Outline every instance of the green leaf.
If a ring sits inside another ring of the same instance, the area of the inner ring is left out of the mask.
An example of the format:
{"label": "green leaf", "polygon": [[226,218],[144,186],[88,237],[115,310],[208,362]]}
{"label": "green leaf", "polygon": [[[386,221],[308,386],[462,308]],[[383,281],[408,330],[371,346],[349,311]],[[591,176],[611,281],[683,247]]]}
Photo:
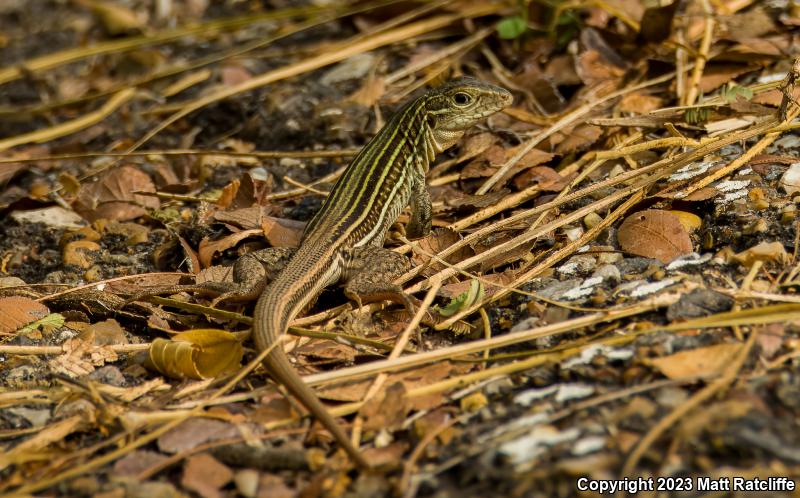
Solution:
{"label": "green leaf", "polygon": [[741,97],[746,100],[751,100],[753,96],[753,91],[749,88],[738,85],[731,82],[721,89],[720,94],[723,99],[729,103],[735,103],[738,97]]}
{"label": "green leaf", "polygon": [[511,16],[503,19],[498,23],[496,27],[499,37],[503,39],[514,39],[519,37],[526,31],[527,27],[526,21],[520,16]]}
{"label": "green leaf", "polygon": [[43,331],[54,330],[60,328],[65,324],[65,317],[58,313],[52,313],[36,321],[27,325],[19,330],[18,333],[22,335],[30,333],[42,327]]}
{"label": "green leaf", "polygon": [[449,304],[442,308],[435,306],[434,309],[441,315],[445,317],[449,317],[454,315],[460,311],[471,306],[476,302],[480,301],[484,294],[483,283],[476,279],[472,279],[470,284],[470,288],[463,293],[451,299]]}

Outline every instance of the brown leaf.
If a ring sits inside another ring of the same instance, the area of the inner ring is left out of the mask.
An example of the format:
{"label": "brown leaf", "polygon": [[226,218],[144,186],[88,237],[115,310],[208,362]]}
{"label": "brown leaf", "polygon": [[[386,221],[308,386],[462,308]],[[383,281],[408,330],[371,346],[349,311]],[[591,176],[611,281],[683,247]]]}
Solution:
{"label": "brown leaf", "polygon": [[349,96],[347,99],[355,103],[366,107],[370,107],[377,103],[386,91],[386,84],[384,78],[367,78],[361,88]]}
{"label": "brown leaf", "polygon": [[[424,238],[416,241],[420,248],[427,253],[435,255],[459,241],[461,237],[458,233],[451,229],[445,228],[437,228]],[[443,269],[445,266],[426,255],[414,252],[411,259],[418,265],[431,264],[423,271],[423,275],[431,275]],[[468,246],[443,259],[452,264],[456,263],[471,256],[472,252]]]}
{"label": "brown leaf", "polygon": [[233,472],[226,466],[207,453],[200,453],[187,459],[181,480],[181,485],[196,492],[203,498],[220,498],[224,496],[220,489],[233,479]]}
{"label": "brown leaf", "polygon": [[10,297],[0,298],[0,334],[7,334],[12,333],[19,329],[44,317],[49,313],[49,309],[41,303],[25,297],[12,296]]}
{"label": "brown leaf", "polygon": [[573,129],[555,148],[556,153],[562,155],[566,155],[576,151],[582,150],[593,144],[599,139],[603,132],[600,126],[588,125],[581,125]]}
{"label": "brown leaf", "polygon": [[66,340],[62,346],[64,353],[50,360],[49,364],[52,369],[57,372],[72,377],[80,377],[88,374],[94,371],[96,366],[101,366],[107,362],[112,362],[117,360],[119,355],[108,346],[95,346],[88,341],[82,340],[79,338],[74,338]]}
{"label": "brown leaf", "polygon": [[242,434],[233,424],[219,420],[202,417],[194,417],[183,422],[163,435],[158,440],[158,447],[160,451],[171,454],[183,452],[190,450],[208,442],[238,437]]}
{"label": "brown leaf", "polygon": [[732,256],[732,260],[744,266],[749,267],[757,261],[772,263],[787,264],[789,257],[782,243],[775,240],[775,242],[763,242],[746,250]]}
{"label": "brown leaf", "polygon": [[719,88],[727,83],[735,80],[740,75],[760,69],[760,66],[756,65],[726,64],[714,64],[706,67],[699,83],[699,89],[705,93],[709,93]]}
{"label": "brown leaf", "polygon": [[107,171],[97,182],[83,186],[73,207],[82,216],[89,221],[93,221],[103,218],[126,221],[146,214],[146,209],[157,209],[160,205],[158,198],[133,194],[134,191],[152,192],[156,191],[154,184],[147,174],[132,166],[123,166]]}
{"label": "brown leaf", "polygon": [[536,166],[527,170],[515,177],[513,182],[517,189],[522,190],[535,184],[539,184],[540,189],[544,191],[561,191],[567,185],[568,181],[552,168],[545,166]]}
{"label": "brown leaf", "polygon": [[267,217],[262,220],[262,229],[265,237],[272,247],[298,247],[306,224],[302,222],[283,218]]}
{"label": "brown leaf", "polygon": [[198,248],[198,257],[201,265],[204,269],[210,266],[213,258],[218,252],[222,252],[238,244],[240,241],[252,236],[257,236],[261,234],[261,230],[255,229],[250,230],[245,230],[231,234],[220,239],[212,241],[206,238],[202,239]]}
{"label": "brown leaf", "polygon": [[169,457],[152,450],[137,450],[126,455],[114,463],[113,469],[113,473],[118,476],[134,476],[152,467],[163,464]]}
{"label": "brown leaf", "polygon": [[128,340],[123,329],[117,321],[113,319],[109,319],[104,321],[95,323],[90,325],[78,335],[78,338],[90,344],[97,346],[104,346],[122,344],[128,344]]}
{"label": "brown leaf", "polygon": [[101,248],[99,244],[95,242],[87,240],[77,240],[66,243],[62,252],[63,263],[66,265],[72,265],[77,266],[82,269],[87,269],[91,267],[97,258]]}
{"label": "brown leaf", "polygon": [[741,348],[742,344],[719,344],[717,345],[680,352],[664,357],[646,360],[646,362],[656,368],[669,379],[676,379],[684,377],[715,375],[721,373],[723,369],[731,363]]}
{"label": "brown leaf", "polygon": [[637,114],[644,114],[650,112],[663,106],[663,99],[652,95],[649,95],[638,92],[634,92],[627,95],[622,98],[618,105],[620,111]]}
{"label": "brown leaf", "polygon": [[151,345],[149,352],[150,366],[163,374],[172,378],[182,379],[186,378],[199,379],[213,378],[221,374],[238,368],[243,354],[243,349],[240,341],[230,332],[214,329],[195,329],[172,336],[172,340],[156,339]]}
{"label": "brown leaf", "polygon": [[657,259],[667,264],[682,255],[692,252],[693,248],[688,234],[677,216],[667,211],[655,210],[647,210],[631,214],[620,226],[617,235],[621,249],[627,252],[641,256]]}
{"label": "brown leaf", "polygon": [[409,409],[406,404],[405,389],[402,383],[397,382],[390,385],[368,400],[360,409],[359,413],[364,419],[364,429],[374,431],[397,427],[404,421]]}

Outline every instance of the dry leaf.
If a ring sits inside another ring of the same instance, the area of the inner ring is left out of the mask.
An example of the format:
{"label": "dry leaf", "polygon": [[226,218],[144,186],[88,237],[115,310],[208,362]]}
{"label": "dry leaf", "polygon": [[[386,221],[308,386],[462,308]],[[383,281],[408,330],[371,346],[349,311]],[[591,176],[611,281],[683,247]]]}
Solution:
{"label": "dry leaf", "polygon": [[306,223],[283,218],[265,217],[262,221],[262,229],[265,237],[272,247],[298,247],[305,228]]}
{"label": "dry leaf", "polygon": [[406,390],[402,383],[396,382],[387,387],[371,398],[361,407],[359,413],[364,419],[364,429],[374,431],[399,427],[403,422],[409,410],[406,401]]}
{"label": "dry leaf", "polygon": [[108,346],[95,346],[88,341],[77,338],[66,340],[62,346],[64,353],[50,360],[49,365],[56,372],[72,377],[79,377],[87,375],[95,370],[95,367],[104,365],[107,362],[112,362],[117,360],[119,355]]}
{"label": "dry leaf", "polygon": [[756,261],[761,261],[767,263],[775,262],[773,263],[785,264],[789,261],[789,257],[782,243],[776,241],[774,242],[764,242],[732,256],[732,260],[739,263],[744,266],[749,267]]}
{"label": "dry leaf", "polygon": [[[419,248],[426,253],[436,255],[460,240],[460,235],[454,230],[447,228],[437,228],[427,236],[417,241]],[[424,265],[429,264],[429,266],[423,270],[423,275],[431,275],[443,269],[444,265],[427,255],[414,252],[411,259],[418,265]],[[465,247],[444,259],[449,263],[453,264],[469,257],[473,254],[469,247]]]}
{"label": "dry leaf", "polygon": [[646,210],[632,214],[626,219],[619,228],[617,235],[619,244],[622,250],[637,255],[657,259],[664,263],[668,263],[680,256],[692,252],[693,248],[688,233],[677,216],[667,211],[657,210]]}
{"label": "dry leaf", "polygon": [[149,352],[150,366],[168,377],[179,379],[189,378],[194,379],[203,379],[212,378],[235,369],[239,366],[243,353],[241,342],[230,332],[214,329],[195,329],[172,336],[172,340],[156,339],[151,345]]}
{"label": "dry leaf", "polygon": [[251,229],[234,233],[217,240],[210,240],[206,238],[202,239],[198,248],[198,258],[202,267],[206,268],[210,266],[213,258],[218,252],[222,252],[237,245],[240,241],[252,236],[259,236],[263,231],[256,229]]}
{"label": "dry leaf", "polygon": [[618,105],[620,110],[619,111],[637,114],[644,114],[660,108],[663,106],[663,98],[636,92],[627,95],[621,99]]}
{"label": "dry leaf", "polygon": [[224,486],[233,479],[233,472],[226,466],[207,453],[196,454],[187,459],[182,478],[181,479],[181,485],[194,491],[204,498],[216,498],[224,496],[220,490]]}
{"label": "dry leaf", "polygon": [[0,334],[9,334],[44,317],[49,313],[49,309],[41,303],[25,297],[11,296],[13,297],[0,298]]}
{"label": "dry leaf", "polygon": [[741,348],[741,344],[721,344],[707,347],[684,351],[660,358],[650,359],[645,362],[656,368],[669,379],[676,379],[684,377],[715,375],[721,373],[724,368],[731,364],[734,358]]}
{"label": "dry leaf", "polygon": [[157,209],[160,205],[158,198],[133,194],[134,191],[152,192],[156,191],[154,184],[147,174],[132,166],[124,166],[107,171],[97,182],[83,186],[73,207],[82,216],[87,220],[92,221],[103,218],[125,221],[133,219],[146,214],[146,209]]}
{"label": "dry leaf", "polygon": [[698,229],[702,226],[702,219],[698,216],[692,213],[684,211],[676,210],[668,211],[676,216],[677,216],[686,231],[690,233]]}
{"label": "dry leaf", "polygon": [[194,417],[183,422],[163,435],[158,440],[158,447],[160,451],[171,454],[185,452],[211,441],[234,438],[241,436],[240,431],[233,424],[219,420],[202,417]]}

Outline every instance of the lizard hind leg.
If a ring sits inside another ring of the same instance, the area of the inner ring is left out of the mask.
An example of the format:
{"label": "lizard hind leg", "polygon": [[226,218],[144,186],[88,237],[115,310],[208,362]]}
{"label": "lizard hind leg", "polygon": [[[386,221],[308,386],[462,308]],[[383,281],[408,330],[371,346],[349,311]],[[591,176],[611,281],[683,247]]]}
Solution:
{"label": "lizard hind leg", "polygon": [[268,248],[243,255],[234,263],[232,269],[233,282],[208,281],[196,284],[169,286],[156,286],[135,294],[126,300],[125,305],[138,300],[151,296],[175,294],[182,292],[189,292],[216,296],[211,303],[214,308],[221,302],[229,301],[234,302],[245,302],[254,300],[259,297],[267,281],[273,279],[283,268],[295,253],[297,249],[285,247]]}
{"label": "lizard hind leg", "polygon": [[273,280],[283,269],[296,252],[296,248],[284,247],[271,247],[243,255],[233,264],[233,282],[224,284],[225,288],[211,303],[214,308],[221,302],[229,301],[236,302],[254,301],[261,295],[268,281]]}

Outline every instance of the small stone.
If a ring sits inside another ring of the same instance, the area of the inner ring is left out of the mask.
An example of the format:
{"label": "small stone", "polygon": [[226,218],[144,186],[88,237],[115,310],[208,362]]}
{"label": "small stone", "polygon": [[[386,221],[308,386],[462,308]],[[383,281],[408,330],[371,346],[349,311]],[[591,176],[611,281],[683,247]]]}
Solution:
{"label": "small stone", "polygon": [[758,292],[770,292],[772,287],[771,282],[763,279],[755,279],[751,284],[751,290]]}
{"label": "small stone", "polygon": [[596,253],[598,264],[613,264],[618,262],[624,259],[623,254],[615,250],[609,246],[598,246],[593,249]]}
{"label": "small stone", "polygon": [[602,218],[596,213],[593,212],[586,215],[583,219],[584,226],[588,229],[593,228],[598,225],[602,222]]}
{"label": "small stone", "polygon": [[798,162],[790,165],[789,167],[780,180],[781,185],[786,192],[790,195],[800,191],[800,162]]}
{"label": "small stone", "polygon": [[583,235],[584,231],[582,227],[564,227],[564,233],[568,240],[573,241],[577,240]]}
{"label": "small stone", "polygon": [[253,469],[244,469],[237,472],[234,477],[234,482],[239,493],[246,498],[251,498],[255,497],[258,490],[259,476],[259,472]]}
{"label": "small stone", "polygon": [[781,212],[781,223],[785,225],[791,224],[796,218],[797,214],[797,208],[795,204],[790,204],[785,206]]}
{"label": "small stone", "polygon": [[770,205],[762,188],[757,187],[752,189],[748,192],[748,197],[751,203],[751,206],[756,210],[762,210],[767,209]]}
{"label": "small stone", "polygon": [[95,242],[84,240],[78,240],[66,244],[62,254],[64,265],[74,265],[84,269],[91,267],[94,261],[95,253],[100,251],[101,247]]}
{"label": "small stone", "polygon": [[570,276],[586,274],[592,270],[596,265],[596,259],[591,255],[580,254],[570,258],[566,263],[557,268],[557,272],[561,275],[566,276]]}
{"label": "small stone", "polygon": [[759,218],[759,219],[750,224],[743,229],[743,233],[747,235],[753,235],[761,233],[766,233],[769,229],[767,222],[763,218]]}
{"label": "small stone", "polygon": [[376,56],[370,53],[364,53],[350,57],[337,65],[322,76],[320,82],[325,85],[329,85],[343,81],[361,79],[372,69],[376,62],[375,58]]}
{"label": "small stone", "polygon": [[596,269],[592,275],[594,277],[599,277],[606,281],[616,284],[621,280],[621,275],[619,269],[615,265],[611,264],[605,264],[600,266]]}
{"label": "small stone", "polygon": [[0,280],[0,288],[12,287],[23,286],[27,284],[24,281],[18,277],[2,277]]}

